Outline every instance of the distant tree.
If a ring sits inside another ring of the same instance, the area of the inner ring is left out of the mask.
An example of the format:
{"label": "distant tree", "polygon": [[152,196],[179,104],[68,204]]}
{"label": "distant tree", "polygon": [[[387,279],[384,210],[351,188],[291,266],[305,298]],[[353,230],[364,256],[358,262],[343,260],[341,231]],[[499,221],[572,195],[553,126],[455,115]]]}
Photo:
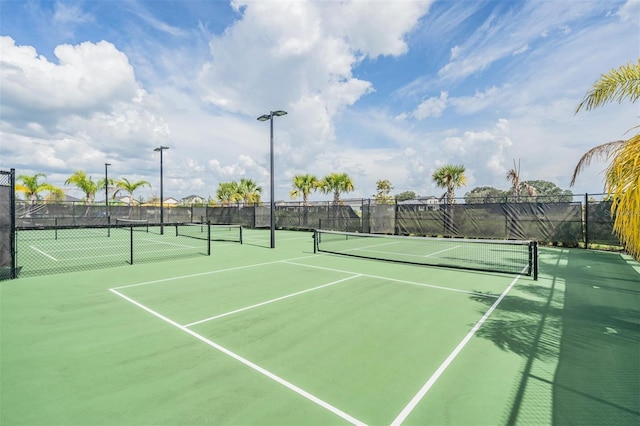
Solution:
{"label": "distant tree", "polygon": [[395,195],[395,199],[399,202],[413,199],[417,198],[417,196],[415,192],[411,191],[405,191],[403,192]]}
{"label": "distant tree", "polygon": [[464,197],[467,204],[492,203],[501,203],[506,201],[508,197],[508,191],[503,190],[488,186],[480,186],[482,187],[477,187],[466,193]]}
{"label": "distant tree", "polygon": [[514,202],[520,202],[521,183],[520,178],[520,164],[519,161],[517,167],[514,159],[514,167],[508,170],[506,177],[509,182],[510,180],[511,186],[510,192],[513,198],[512,198]]}
{"label": "distant tree", "polygon": [[295,199],[301,195],[302,195],[303,199],[303,205],[308,205],[308,198],[311,193],[317,189],[320,182],[314,175],[308,174],[302,175],[295,175],[292,180],[292,185],[293,189],[290,191],[290,195],[291,199]]}
{"label": "distant tree", "polygon": [[[563,190],[554,183],[546,180],[529,180],[521,183],[526,190],[532,191],[528,193],[531,201],[550,202],[569,202],[573,200],[572,192],[568,190]],[[533,190],[528,189],[533,187]]]}
{"label": "distant tree", "polygon": [[96,193],[99,188],[98,183],[94,182],[91,176],[87,176],[85,172],[81,170],[77,170],[65,181],[65,185],[75,185],[79,189],[85,194],[87,204],[91,206]]}
{"label": "distant tree", "polygon": [[229,205],[234,202],[237,202],[243,200],[239,194],[238,186],[237,182],[220,182],[216,194],[216,198],[220,201],[222,205]]}
{"label": "distant tree", "polygon": [[354,184],[350,177],[345,173],[332,173],[324,177],[319,184],[319,188],[324,194],[333,193],[333,201],[334,205],[340,204],[340,195],[344,192],[350,192],[354,190]]}
{"label": "distant tree", "polygon": [[385,180],[379,180],[376,182],[377,188],[377,192],[374,197],[377,204],[392,204],[395,198],[390,195],[390,193],[393,188],[389,180],[383,179]]}
{"label": "distant tree", "polygon": [[17,176],[16,191],[22,193],[30,202],[32,206],[36,204],[37,200],[40,199],[40,193],[48,191],[52,196],[60,198],[64,197],[64,191],[60,188],[45,182],[39,182],[39,178],[46,178],[45,173],[37,173],[34,175],[26,175],[24,174]]}
{"label": "distant tree", "polygon": [[262,189],[258,184],[251,179],[242,178],[237,186],[237,198],[241,200],[247,205],[252,204],[256,204],[260,202],[260,196]]}
{"label": "distant tree", "polygon": [[465,167],[461,165],[445,165],[437,170],[432,174],[432,178],[438,187],[446,188],[446,192],[440,197],[440,200],[446,199],[446,204],[450,205],[454,203],[455,189],[466,185]]}
{"label": "distant tree", "polygon": [[142,180],[134,182],[130,182],[128,179],[123,177],[116,184],[117,189],[113,196],[116,197],[117,193],[121,190],[126,191],[129,195],[129,201],[128,205],[131,207],[133,204],[134,196],[134,192],[139,188],[147,186],[151,189],[151,185],[147,180]]}

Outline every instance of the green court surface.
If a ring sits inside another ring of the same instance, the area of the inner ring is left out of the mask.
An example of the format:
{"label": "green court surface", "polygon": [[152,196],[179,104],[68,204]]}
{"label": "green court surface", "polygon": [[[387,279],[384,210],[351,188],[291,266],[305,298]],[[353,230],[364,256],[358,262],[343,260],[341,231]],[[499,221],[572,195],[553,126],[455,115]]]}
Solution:
{"label": "green court surface", "polygon": [[314,252],[311,233],[277,231],[277,249],[269,249],[269,230],[244,230],[244,244],[213,241],[210,255],[0,281],[0,425],[273,425],[406,424],[410,425],[591,424],[640,425],[640,266],[625,255],[576,249],[540,248],[539,280],[525,276],[408,265]]}

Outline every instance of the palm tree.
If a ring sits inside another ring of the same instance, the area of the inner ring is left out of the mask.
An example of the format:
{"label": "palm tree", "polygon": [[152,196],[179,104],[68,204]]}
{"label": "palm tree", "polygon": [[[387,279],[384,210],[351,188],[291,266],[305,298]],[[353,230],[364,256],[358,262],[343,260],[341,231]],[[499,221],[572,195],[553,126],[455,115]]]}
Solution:
{"label": "palm tree", "polygon": [[58,199],[64,196],[64,190],[46,182],[38,182],[39,178],[46,178],[45,173],[37,173],[34,175],[19,175],[16,179],[22,182],[16,184],[15,190],[24,194],[25,197],[29,199],[32,207],[34,206],[39,198],[39,194],[45,191],[49,191],[53,199]]}
{"label": "palm tree", "polygon": [[[596,157],[610,161],[605,177],[605,189],[612,199],[611,213],[614,218],[613,229],[632,256],[639,260],[640,258],[640,193],[640,132],[628,139],[610,142],[594,147],[582,156],[575,168],[570,186],[573,186],[579,173]],[[590,110],[609,102],[616,101],[621,102],[628,98],[632,103],[640,98],[640,58],[637,63],[630,63],[611,70],[601,76],[576,109],[576,113],[583,109]]]}
{"label": "palm tree", "polygon": [[440,197],[440,201],[446,197],[446,204],[450,205],[454,203],[455,189],[466,185],[465,167],[461,165],[446,165],[436,170],[432,175],[432,178],[438,187],[445,188],[448,190]]}
{"label": "palm tree", "polygon": [[303,199],[303,205],[306,206],[308,205],[308,198],[311,192],[315,191],[318,187],[319,182],[315,175],[308,174],[303,175],[295,175],[292,180],[292,184],[293,188],[290,192],[290,197],[294,199],[302,195]]}
{"label": "palm tree", "polygon": [[237,186],[237,193],[238,197],[247,205],[252,204],[256,204],[260,202],[260,196],[262,189],[258,184],[251,179],[242,178]]}
{"label": "palm tree", "polygon": [[121,190],[126,191],[129,195],[129,204],[128,202],[129,207],[132,207],[134,198],[134,193],[138,188],[147,187],[151,188],[151,184],[146,180],[142,180],[134,182],[131,182],[127,179],[123,177],[116,184],[117,189],[113,196],[115,198],[116,194]]}
{"label": "palm tree", "polygon": [[91,176],[87,176],[85,172],[81,170],[75,172],[65,181],[65,185],[73,184],[79,189],[85,193],[87,205],[91,206],[96,193],[99,188],[98,184],[92,180]]}
{"label": "palm tree", "polygon": [[322,193],[329,193],[333,192],[334,197],[333,201],[334,205],[340,204],[340,194],[343,192],[350,192],[354,190],[354,184],[350,177],[345,173],[331,173],[323,178],[319,183],[318,186]]}
{"label": "palm tree", "polygon": [[224,205],[228,205],[234,202],[242,200],[239,196],[238,186],[237,182],[221,182],[218,187],[216,195],[217,199]]}
{"label": "palm tree", "polygon": [[520,176],[520,166],[519,161],[517,168],[514,159],[514,168],[509,170],[508,171],[506,177],[511,183],[511,190],[515,202],[520,202],[520,191],[521,187]]}

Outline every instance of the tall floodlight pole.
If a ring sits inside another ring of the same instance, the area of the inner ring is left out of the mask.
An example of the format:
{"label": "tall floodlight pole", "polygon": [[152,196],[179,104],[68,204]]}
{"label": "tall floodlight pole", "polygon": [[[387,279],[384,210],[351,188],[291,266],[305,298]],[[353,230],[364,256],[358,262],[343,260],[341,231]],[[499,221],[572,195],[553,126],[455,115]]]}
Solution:
{"label": "tall floodlight pole", "polygon": [[109,213],[108,194],[108,166],[112,165],[109,163],[105,163],[105,196],[106,216],[108,222],[109,218]]}
{"label": "tall floodlight pole", "polygon": [[153,150],[156,152],[160,152],[160,234],[163,235],[164,222],[163,211],[163,151],[170,148],[165,146],[161,146]]}
{"label": "tall floodlight pole", "polygon": [[275,217],[274,208],[275,204],[274,193],[274,149],[273,126],[273,116],[283,116],[288,113],[285,111],[279,110],[277,111],[272,111],[268,114],[262,115],[256,119],[260,121],[270,121],[270,247],[275,249]]}

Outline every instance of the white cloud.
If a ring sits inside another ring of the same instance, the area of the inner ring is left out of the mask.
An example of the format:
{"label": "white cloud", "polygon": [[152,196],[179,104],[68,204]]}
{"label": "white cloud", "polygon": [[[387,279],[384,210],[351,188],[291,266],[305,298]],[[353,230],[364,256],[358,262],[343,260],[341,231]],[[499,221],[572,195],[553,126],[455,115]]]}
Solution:
{"label": "white cloud", "polygon": [[623,6],[618,10],[618,14],[623,21],[635,21],[637,24],[640,14],[640,0],[627,0]]}
{"label": "white cloud", "polygon": [[17,46],[12,37],[0,37],[0,49],[3,53],[0,59],[0,69],[2,81],[2,96],[3,114],[28,120],[43,113],[59,117],[72,113],[85,115],[97,110],[108,111],[113,104],[120,101],[128,101],[139,96],[140,87],[135,80],[134,72],[123,53],[117,50],[113,44],[104,41],[97,43],[86,42],[75,46],[61,45],[55,48],[54,53],[58,60],[57,64],[49,61],[29,46]]}
{"label": "white cloud", "polygon": [[443,111],[447,107],[448,93],[446,92],[441,92],[439,97],[432,97],[422,102],[416,109],[412,114],[412,116],[419,120],[431,117],[440,117]]}

